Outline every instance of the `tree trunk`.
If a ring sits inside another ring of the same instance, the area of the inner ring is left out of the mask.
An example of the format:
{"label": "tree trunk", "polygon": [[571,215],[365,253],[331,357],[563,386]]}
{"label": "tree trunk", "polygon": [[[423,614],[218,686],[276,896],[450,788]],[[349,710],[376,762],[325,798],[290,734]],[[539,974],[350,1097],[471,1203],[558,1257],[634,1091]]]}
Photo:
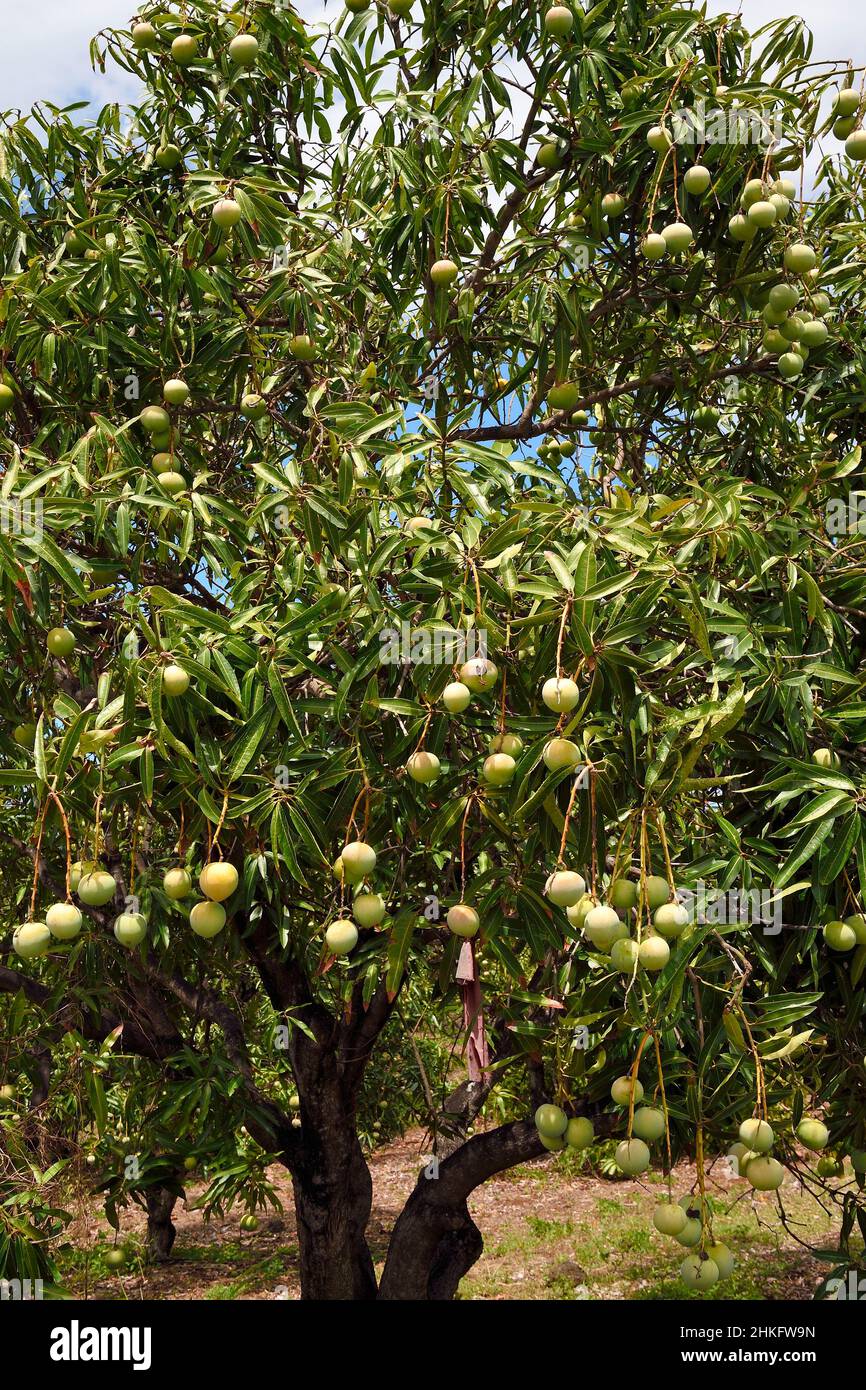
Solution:
{"label": "tree trunk", "polygon": [[302,1298],[306,1300],[372,1300],[376,1298],[377,1288],[372,1258],[364,1236],[372,1202],[372,1181],[360,1147],[353,1135],[355,1155],[343,1152],[340,1157],[322,1152],[321,1162],[307,1154],[292,1174],[299,1245]]}
{"label": "tree trunk", "polygon": [[480,1257],[483,1251],[483,1239],[469,1212],[465,1201],[447,1205],[429,1199],[419,1191],[423,1176],[399,1218],[393,1232],[379,1295],[380,1299],[391,1301],[431,1301],[453,1299],[462,1278]]}
{"label": "tree trunk", "polygon": [[544,1152],[534,1125],[519,1121],[471,1138],[440,1164],[433,1163],[424,1169],[393,1230],[379,1294],[381,1300],[445,1300],[454,1298],[461,1280],[483,1252],[483,1239],[468,1210],[467,1199],[471,1192],[490,1176]]}
{"label": "tree trunk", "polygon": [[290,1163],[298,1231],[302,1298],[314,1300],[374,1300],[377,1294],[375,1271],[365,1234],[372,1204],[372,1178],[356,1133],[354,1105],[347,1099],[333,1052],[318,1049],[306,1055],[303,1073],[298,1075],[302,1139]]}
{"label": "tree trunk", "polygon": [[146,1251],[148,1260],[155,1262],[164,1262],[168,1260],[176,1237],[176,1229],[171,1219],[177,1195],[171,1189],[161,1186],[155,1186],[146,1190],[145,1201],[148,1216],[146,1240]]}

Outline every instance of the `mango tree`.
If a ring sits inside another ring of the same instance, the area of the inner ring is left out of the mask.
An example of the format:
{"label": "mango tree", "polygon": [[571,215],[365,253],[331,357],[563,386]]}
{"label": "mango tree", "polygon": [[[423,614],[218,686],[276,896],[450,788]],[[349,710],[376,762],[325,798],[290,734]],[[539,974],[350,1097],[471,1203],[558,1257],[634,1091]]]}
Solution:
{"label": "mango tree", "polygon": [[[467,1204],[479,1183],[523,1161],[613,1134],[625,1174],[697,1153],[700,1192],[657,1213],[657,1228],[679,1238],[686,1283],[706,1288],[730,1271],[705,1195],[707,1168],[730,1147],[753,1188],[775,1190],[788,1166],[842,1211],[841,1268],[863,1209],[866,841],[862,813],[866,591],[858,500],[862,469],[862,99],[848,64],[815,65],[802,23],[783,20],[750,37],[740,19],[645,3],[553,7],[355,3],[328,26],[307,26],[291,5],[145,5],[131,29],[100,34],[91,54],[140,78],[141,101],[88,118],[44,105],[4,120],[0,185],[3,515],[0,539],[4,934],[0,989],[40,1034],[47,1091],[66,1074],[62,1038],[72,1034],[86,1126],[105,1126],[105,1092],[128,1096],[126,1126],[163,1148],[180,1125],[200,1146],[254,1145],[260,1197],[266,1157],[292,1174],[306,1298],[450,1298],[483,1247]],[[431,1149],[377,1272],[367,1240],[372,1189],[358,1106],[385,1039],[414,1074]],[[177,1171],[154,1162],[154,1242],[167,1255]],[[412,1052],[424,1032],[451,1040],[459,1071]],[[504,1088],[523,1099],[501,1123],[489,1119]]]}

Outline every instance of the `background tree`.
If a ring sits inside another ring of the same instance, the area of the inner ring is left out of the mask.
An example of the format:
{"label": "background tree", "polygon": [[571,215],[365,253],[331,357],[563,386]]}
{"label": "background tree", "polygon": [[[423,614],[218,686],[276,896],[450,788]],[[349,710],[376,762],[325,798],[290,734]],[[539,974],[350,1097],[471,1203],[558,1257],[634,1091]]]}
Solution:
{"label": "background tree", "polygon": [[[843,1209],[842,1268],[862,1206],[866,1111],[862,793],[864,576],[857,510],[862,406],[862,104],[847,64],[813,65],[804,25],[787,19],[751,37],[737,17],[613,0],[560,15],[476,3],[370,6],[313,32],[287,7],[193,2],[99,37],[92,52],[141,76],[143,98],[130,114],[109,106],[91,121],[46,106],[3,123],[3,533],[0,537],[3,853],[9,926],[0,976],[18,1038],[22,1000],[38,1022],[45,1088],[69,1064],[81,1078],[66,1129],[140,1135],[145,1176],[107,1178],[110,1209],[135,1192],[150,1202],[154,1251],[167,1255],[184,1157],[221,1156],[211,1200],[267,1200],[266,1158],[284,1162],[293,1179],[305,1297],[449,1298],[483,1246],[466,1201],[486,1177],[562,1144],[548,1102],[626,1140],[621,1167],[641,1169],[637,1076],[663,1113],[658,1161],[722,1153],[748,1117],[775,1123],[777,1154]],[[358,1111],[382,1045],[408,1062],[416,1025],[430,1014],[426,1037],[456,1039],[468,1077],[435,1048],[415,1080],[436,1153],[396,1225],[379,1279],[365,1238],[372,1193]],[[785,920],[778,934],[734,913],[685,924],[672,895],[699,886],[774,893]],[[833,1157],[806,1166],[793,1131],[820,1107]],[[451,643],[444,661],[418,662],[399,639],[405,625]],[[461,642],[481,633],[496,671],[462,670]],[[485,1128],[503,1086],[524,1096],[523,1113]],[[617,900],[624,925],[584,932],[586,911]],[[692,1278],[712,1265],[712,1217],[705,1210]],[[693,123],[708,105],[726,125],[721,143]],[[800,169],[829,142],[814,197]],[[589,893],[562,912],[576,885],[548,875],[580,871]],[[197,908],[182,877],[207,870]],[[626,1073],[625,1109],[611,1109],[611,1084]],[[830,1183],[846,1151],[860,1176]]]}

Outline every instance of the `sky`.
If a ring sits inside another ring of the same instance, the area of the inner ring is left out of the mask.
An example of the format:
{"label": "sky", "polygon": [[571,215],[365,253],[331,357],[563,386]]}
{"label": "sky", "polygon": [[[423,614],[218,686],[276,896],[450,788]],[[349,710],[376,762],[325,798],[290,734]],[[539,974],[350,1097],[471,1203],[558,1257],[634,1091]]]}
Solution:
{"label": "sky", "polygon": [[[100,103],[129,98],[135,93],[134,81],[118,70],[103,77],[90,71],[88,40],[103,27],[127,25],[135,8],[135,0],[3,0],[3,42],[0,46],[0,109],[29,109],[36,100],[47,99],[58,105],[88,98]],[[862,0],[743,0],[742,11],[750,29],[789,13],[800,13],[815,33],[815,59],[852,57],[858,65],[866,64],[866,6]],[[296,7],[306,20],[339,13],[334,0],[323,6],[322,0],[300,0]],[[735,10],[737,0],[709,0],[708,8],[712,13]]]}

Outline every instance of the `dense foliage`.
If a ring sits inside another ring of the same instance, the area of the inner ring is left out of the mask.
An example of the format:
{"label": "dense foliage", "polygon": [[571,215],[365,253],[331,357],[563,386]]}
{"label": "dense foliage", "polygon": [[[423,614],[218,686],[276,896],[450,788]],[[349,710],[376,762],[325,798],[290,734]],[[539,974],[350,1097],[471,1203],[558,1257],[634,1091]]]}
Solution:
{"label": "dense foliage", "polygon": [[[45,106],[4,120],[0,186],[2,425],[0,753],[5,1077],[19,1086],[0,1122],[38,1151],[50,1132],[71,1178],[105,1188],[111,1214],[129,1197],[150,1202],[155,1251],[170,1250],[170,1208],[187,1166],[206,1165],[210,1203],[267,1201],[266,1158],[286,1162],[295,1187],[307,1295],[373,1297],[378,1288],[364,1234],[371,1196],[362,1140],[391,1133],[415,1119],[430,1131],[440,1161],[400,1217],[379,1288],[381,1297],[448,1297],[482,1248],[465,1199],[486,1176],[562,1143],[531,1120],[542,1101],[629,1141],[621,1168],[635,1172],[635,1086],[612,1107],[611,1083],[631,1074],[664,1114],[656,1161],[724,1155],[745,1119],[771,1120],[778,1156],[844,1214],[836,1271],[855,1261],[866,1149],[864,675],[866,572],[859,520],[863,402],[863,191],[856,111],[827,94],[856,85],[847,65],[814,64],[801,21],[784,20],[751,37],[736,16],[708,19],[697,7],[606,1],[555,22],[520,4],[358,5],[313,30],[288,5],[143,7],[134,31],[101,34],[92,53],[140,76],[143,97],[131,113],[107,106],[94,120]],[[340,852],[356,840],[376,850],[367,884],[388,905],[385,920],[324,932],[352,918],[359,878]],[[232,864],[198,915],[166,872]],[[729,137],[680,142],[683,113],[711,106]],[[585,912],[606,901],[614,879],[624,926],[586,936]],[[807,1160],[794,1132],[807,1114],[828,1127],[825,1158]],[[31,934],[32,956],[11,933],[67,901],[81,910]],[[704,885],[725,903],[679,915],[672,895]],[[760,141],[730,138],[739,110],[759,113]],[[494,671],[461,670],[477,636]],[[547,882],[554,870],[580,871],[584,888]],[[698,1231],[697,1287],[713,1231]],[[688,192],[693,165],[709,171],[703,192]],[[13,1198],[0,1223],[26,1221]]]}

